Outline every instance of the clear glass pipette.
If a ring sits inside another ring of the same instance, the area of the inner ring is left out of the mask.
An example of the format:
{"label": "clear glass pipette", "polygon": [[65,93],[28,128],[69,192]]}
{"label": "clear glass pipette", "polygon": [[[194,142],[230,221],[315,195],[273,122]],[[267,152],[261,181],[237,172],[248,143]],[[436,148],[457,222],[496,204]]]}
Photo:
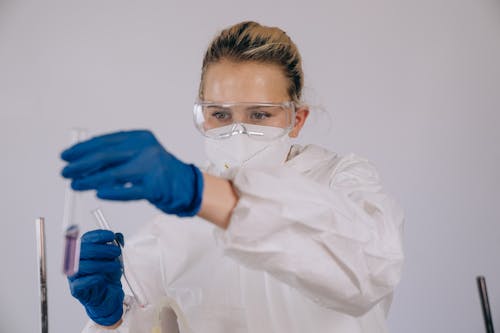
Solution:
{"label": "clear glass pipette", "polygon": [[[132,269],[127,256],[121,243],[115,240],[114,243],[120,247],[122,251],[122,253],[119,259],[122,265],[122,268],[124,280],[132,294],[133,297],[137,303],[141,307],[146,307],[148,303],[147,299]],[[93,210],[92,213],[96,220],[99,228],[106,230],[112,230],[108,222],[105,218],[100,208],[96,208],[98,209]]]}

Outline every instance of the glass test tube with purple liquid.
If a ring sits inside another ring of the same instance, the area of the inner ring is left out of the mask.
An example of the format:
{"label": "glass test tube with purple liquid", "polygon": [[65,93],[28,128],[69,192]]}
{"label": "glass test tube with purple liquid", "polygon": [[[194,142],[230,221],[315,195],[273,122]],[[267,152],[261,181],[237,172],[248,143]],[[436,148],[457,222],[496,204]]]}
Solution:
{"label": "glass test tube with purple liquid", "polygon": [[[80,227],[75,215],[78,194],[71,188],[70,180],[67,187],[65,193],[64,211],[62,225],[64,240],[63,267],[62,268],[63,273],[67,276],[74,275],[78,270],[80,247]],[[71,143],[74,144],[85,139],[87,135],[87,131],[83,129],[78,129],[76,128],[71,130]]]}
{"label": "glass test tube with purple liquid", "polygon": [[78,263],[79,241],[79,227],[76,225],[71,225],[66,231],[64,237],[64,252],[63,269],[63,273],[68,276],[74,275],[78,270]]}

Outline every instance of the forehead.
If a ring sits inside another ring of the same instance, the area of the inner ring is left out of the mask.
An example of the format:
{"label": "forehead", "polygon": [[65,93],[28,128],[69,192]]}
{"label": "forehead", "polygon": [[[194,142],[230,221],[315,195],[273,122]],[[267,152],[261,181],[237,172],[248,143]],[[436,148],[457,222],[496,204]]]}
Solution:
{"label": "forehead", "polygon": [[277,65],[252,62],[245,62],[239,63],[227,61],[222,61],[210,65],[205,73],[203,94],[206,101],[219,102],[281,102],[289,100],[287,91],[288,83],[286,78],[282,71]]}

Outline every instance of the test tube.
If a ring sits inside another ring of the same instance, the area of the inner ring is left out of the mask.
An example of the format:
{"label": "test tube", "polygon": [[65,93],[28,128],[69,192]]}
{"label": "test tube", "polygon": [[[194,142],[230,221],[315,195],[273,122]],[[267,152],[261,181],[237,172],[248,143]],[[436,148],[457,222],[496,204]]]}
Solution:
{"label": "test tube", "polygon": [[[123,273],[124,281],[127,285],[132,294],[133,297],[138,305],[143,308],[147,306],[148,302],[146,297],[132,269],[122,245],[117,241],[115,239],[114,243],[122,248],[122,253],[119,259],[121,261]],[[100,208],[92,210],[92,213],[96,220],[99,228],[106,230],[112,230],[108,222],[105,218]],[[125,270],[125,266],[128,268]]]}
{"label": "test tube", "polygon": [[79,259],[78,261],[79,253],[79,226],[74,224],[68,227],[64,235],[64,250],[63,269],[63,273],[68,276],[74,275],[78,271],[78,267]]}
{"label": "test tube", "polygon": [[[62,225],[64,240],[63,266],[62,269],[63,273],[67,276],[74,275],[78,270],[80,246],[80,229],[75,214],[77,202],[77,193],[71,189],[70,181],[68,181],[65,193],[65,201]],[[71,145],[81,141],[86,138],[87,132],[85,129],[75,128],[71,130]]]}

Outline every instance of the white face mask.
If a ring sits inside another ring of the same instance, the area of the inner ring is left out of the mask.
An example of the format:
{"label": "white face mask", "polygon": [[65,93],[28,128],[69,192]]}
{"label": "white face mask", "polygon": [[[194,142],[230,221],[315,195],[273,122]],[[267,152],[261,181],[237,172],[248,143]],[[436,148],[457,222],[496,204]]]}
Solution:
{"label": "white face mask", "polygon": [[[263,141],[253,138],[246,134],[237,134],[225,139],[217,139],[205,138],[205,148],[207,156],[210,162],[209,171],[217,175],[225,177],[231,177],[239,168],[246,167],[260,168],[277,166],[285,162],[291,147],[290,137],[286,134],[272,141]],[[251,125],[254,130],[271,134],[284,131],[284,129],[266,126]]]}

